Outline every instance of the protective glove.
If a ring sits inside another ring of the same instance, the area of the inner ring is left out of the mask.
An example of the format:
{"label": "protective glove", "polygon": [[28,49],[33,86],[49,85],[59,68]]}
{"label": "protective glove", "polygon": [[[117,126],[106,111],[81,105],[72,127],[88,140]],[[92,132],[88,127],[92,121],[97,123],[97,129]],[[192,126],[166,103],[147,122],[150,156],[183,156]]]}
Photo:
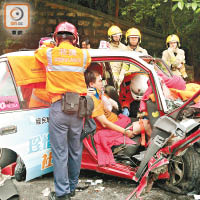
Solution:
{"label": "protective glove", "polygon": [[125,107],[124,109],[123,107],[122,114],[124,115],[129,116],[130,113],[127,107]]}

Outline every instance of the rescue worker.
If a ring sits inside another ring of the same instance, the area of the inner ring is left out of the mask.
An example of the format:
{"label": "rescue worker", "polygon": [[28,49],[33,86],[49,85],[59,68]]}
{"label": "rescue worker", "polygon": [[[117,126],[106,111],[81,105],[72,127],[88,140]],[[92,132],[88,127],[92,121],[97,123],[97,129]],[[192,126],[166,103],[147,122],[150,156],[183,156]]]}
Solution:
{"label": "rescue worker", "polygon": [[[29,104],[29,108],[45,107],[49,107],[51,102],[49,97],[48,92],[45,88],[33,88],[32,93]],[[40,39],[39,44],[39,48],[43,48],[47,47],[54,48],[55,46],[55,41],[50,37],[44,37]]]}
{"label": "rescue worker", "polygon": [[56,28],[53,36],[57,46],[53,48],[40,48],[35,52],[35,56],[38,61],[44,64],[46,71],[46,90],[48,91],[51,98],[51,102],[49,120],[49,124],[50,140],[54,165],[54,176],[55,192],[51,192],[48,197],[49,200],[56,200],[58,199],[67,200],[72,198],[70,197],[75,195],[75,191],[80,171],[82,152],[82,144],[80,137],[83,126],[83,120],[77,116],[77,113],[69,114],[62,111],[62,98],[65,93],[72,92],[73,94],[86,95],[87,89],[84,78],[84,71],[90,63],[91,59],[87,51],[88,50],[83,50],[76,47],[78,40],[78,33],[76,27],[72,24],[68,22],[61,22]]}
{"label": "rescue worker", "polygon": [[[122,38],[122,31],[118,26],[114,25],[113,25],[108,29],[108,33],[109,47],[110,49],[119,50],[125,50],[126,48],[126,46],[120,42]],[[122,66],[122,62],[111,62],[111,67],[113,74],[116,85],[117,88],[119,85],[119,76]]]}
{"label": "rescue worker", "polygon": [[[139,46],[141,45],[139,45],[141,42],[141,35],[140,31],[136,28],[132,27],[133,28],[128,29],[125,36],[125,40],[127,45],[126,50],[131,51],[139,52],[145,54],[143,55],[148,55],[148,54],[147,50]],[[128,64],[124,63],[121,70],[119,77],[119,79],[120,85],[123,80],[126,73],[131,72],[139,71],[138,67],[137,67],[132,64]]]}
{"label": "rescue worker", "polygon": [[145,54],[143,55],[148,55],[148,54],[147,50],[139,46],[139,45],[141,42],[141,35],[140,31],[136,28],[133,27],[133,28],[128,29],[126,33],[126,34],[125,38],[126,36],[127,50],[129,50],[139,52]]}
{"label": "rescue worker", "polygon": [[162,54],[162,59],[166,62],[169,67],[170,65],[173,74],[176,75],[184,77],[182,78],[186,78],[188,77],[185,69],[185,54],[184,50],[180,49],[180,40],[178,36],[174,34],[170,35],[169,35],[166,40],[166,45],[168,49],[164,50]]}
{"label": "rescue worker", "polygon": [[120,89],[119,99],[122,109],[122,114],[135,118],[137,118],[138,110],[139,112],[140,100],[141,100],[143,95],[148,88],[148,83],[147,85],[148,77],[146,74],[140,72],[138,73],[133,73],[126,76],[125,77]]}

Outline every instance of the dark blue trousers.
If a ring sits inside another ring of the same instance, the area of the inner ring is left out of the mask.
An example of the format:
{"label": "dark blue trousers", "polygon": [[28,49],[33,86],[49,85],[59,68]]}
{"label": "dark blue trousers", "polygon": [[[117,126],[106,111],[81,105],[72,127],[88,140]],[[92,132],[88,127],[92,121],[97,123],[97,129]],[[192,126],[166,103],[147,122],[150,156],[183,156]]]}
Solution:
{"label": "dark blue trousers", "polygon": [[82,118],[77,117],[77,114],[66,114],[62,112],[61,107],[61,101],[57,101],[51,105],[50,110],[49,124],[50,140],[52,151],[53,160],[54,166],[54,180],[56,196],[62,196],[69,193],[75,189],[78,182],[78,178],[80,173],[80,169],[82,154],[82,142],[80,141],[80,137],[82,130],[83,126],[83,122]]}

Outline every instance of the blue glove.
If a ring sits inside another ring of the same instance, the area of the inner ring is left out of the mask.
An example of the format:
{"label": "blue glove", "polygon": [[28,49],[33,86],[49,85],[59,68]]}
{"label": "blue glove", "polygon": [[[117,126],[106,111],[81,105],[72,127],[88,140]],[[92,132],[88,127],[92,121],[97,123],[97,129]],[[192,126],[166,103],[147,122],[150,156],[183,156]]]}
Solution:
{"label": "blue glove", "polygon": [[128,108],[126,107],[122,110],[122,114],[128,116],[129,116],[130,113],[129,112]]}

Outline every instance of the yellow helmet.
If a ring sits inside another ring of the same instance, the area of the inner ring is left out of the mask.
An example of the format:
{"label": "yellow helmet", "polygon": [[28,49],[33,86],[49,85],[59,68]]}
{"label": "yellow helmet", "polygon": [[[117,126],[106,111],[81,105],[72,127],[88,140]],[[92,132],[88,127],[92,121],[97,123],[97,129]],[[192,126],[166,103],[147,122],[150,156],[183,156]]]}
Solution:
{"label": "yellow helmet", "polygon": [[114,25],[112,25],[108,30],[108,37],[111,38],[111,36],[115,35],[119,35],[117,34],[122,35],[122,31],[118,26]]}
{"label": "yellow helmet", "polygon": [[168,48],[168,44],[171,42],[177,42],[179,47],[180,45],[180,40],[178,36],[174,34],[170,35],[169,35],[166,40],[166,45]]}
{"label": "yellow helmet", "polygon": [[137,37],[139,37],[139,43],[141,43],[141,35],[140,31],[136,28],[131,28],[127,30],[126,34],[125,38],[126,36],[126,44],[128,41],[128,37],[132,36]]}

